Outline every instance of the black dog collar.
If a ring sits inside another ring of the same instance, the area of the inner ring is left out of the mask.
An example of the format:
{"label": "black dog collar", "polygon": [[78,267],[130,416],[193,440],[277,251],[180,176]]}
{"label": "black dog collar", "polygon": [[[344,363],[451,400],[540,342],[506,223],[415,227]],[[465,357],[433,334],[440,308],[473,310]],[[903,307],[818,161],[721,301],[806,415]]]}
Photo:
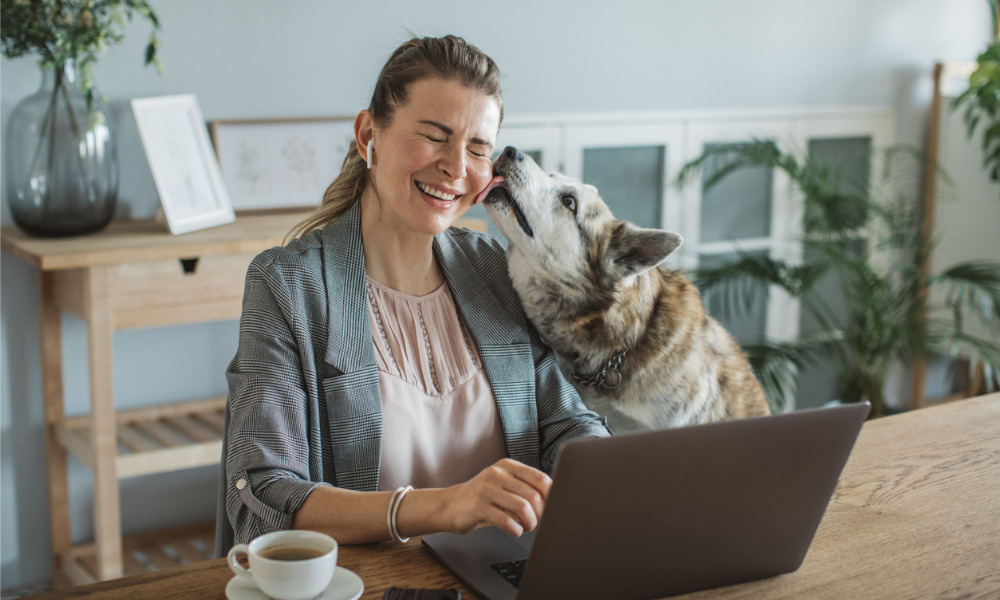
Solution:
{"label": "black dog collar", "polygon": [[613,389],[619,386],[623,378],[620,372],[624,359],[630,350],[627,348],[613,355],[599,372],[586,376],[574,371],[571,374],[575,381],[580,384],[589,387],[599,386],[608,390]]}

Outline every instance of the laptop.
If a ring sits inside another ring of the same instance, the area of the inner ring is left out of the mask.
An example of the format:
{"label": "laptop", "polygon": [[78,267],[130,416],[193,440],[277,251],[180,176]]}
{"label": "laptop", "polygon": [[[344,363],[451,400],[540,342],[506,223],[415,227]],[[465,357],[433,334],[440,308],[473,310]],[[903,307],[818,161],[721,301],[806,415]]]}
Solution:
{"label": "laptop", "polygon": [[864,402],[740,420],[569,442],[561,447],[553,472],[553,485],[537,530],[516,539],[493,527],[484,527],[464,535],[449,533],[423,535],[422,544],[480,595],[491,600],[587,599],[644,600],[735,584],[796,571],[803,561],[871,405]]}

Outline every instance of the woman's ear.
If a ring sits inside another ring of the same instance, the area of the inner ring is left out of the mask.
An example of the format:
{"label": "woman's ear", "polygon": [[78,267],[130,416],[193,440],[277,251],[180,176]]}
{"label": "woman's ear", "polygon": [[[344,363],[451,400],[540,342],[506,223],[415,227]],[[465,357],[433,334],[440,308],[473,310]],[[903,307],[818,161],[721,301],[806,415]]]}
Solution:
{"label": "woman's ear", "polygon": [[367,161],[369,170],[372,166],[374,157],[374,123],[370,113],[367,109],[360,111],[355,120],[354,127],[354,133],[357,152]]}

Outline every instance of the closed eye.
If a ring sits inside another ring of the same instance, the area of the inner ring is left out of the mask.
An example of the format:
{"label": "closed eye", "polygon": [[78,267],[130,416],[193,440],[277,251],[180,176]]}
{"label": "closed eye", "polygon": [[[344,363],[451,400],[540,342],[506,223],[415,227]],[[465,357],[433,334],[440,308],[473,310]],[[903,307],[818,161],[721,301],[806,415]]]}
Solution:
{"label": "closed eye", "polygon": [[571,211],[575,214],[577,210],[577,201],[575,197],[571,194],[564,194],[561,198],[563,205],[567,207]]}

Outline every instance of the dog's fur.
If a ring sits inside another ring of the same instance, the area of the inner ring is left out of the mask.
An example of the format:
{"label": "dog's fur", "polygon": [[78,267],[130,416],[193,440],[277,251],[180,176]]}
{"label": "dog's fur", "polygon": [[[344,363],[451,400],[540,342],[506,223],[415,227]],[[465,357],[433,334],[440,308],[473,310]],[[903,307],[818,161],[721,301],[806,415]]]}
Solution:
{"label": "dog's fur", "polygon": [[[707,314],[698,290],[684,275],[661,265],[682,242],[680,235],[655,229],[645,229],[614,218],[594,187],[558,174],[546,175],[531,158],[509,147],[494,164],[495,179],[482,194],[489,217],[508,240],[509,273],[528,317],[556,353],[559,365],[579,391],[588,407],[611,418],[613,429],[656,429],[768,414],[768,404],[741,348],[721,325]],[[613,369],[605,371],[608,385],[588,385],[579,381],[600,372],[618,352],[628,350],[620,366],[620,384],[611,387],[619,378]]]}

